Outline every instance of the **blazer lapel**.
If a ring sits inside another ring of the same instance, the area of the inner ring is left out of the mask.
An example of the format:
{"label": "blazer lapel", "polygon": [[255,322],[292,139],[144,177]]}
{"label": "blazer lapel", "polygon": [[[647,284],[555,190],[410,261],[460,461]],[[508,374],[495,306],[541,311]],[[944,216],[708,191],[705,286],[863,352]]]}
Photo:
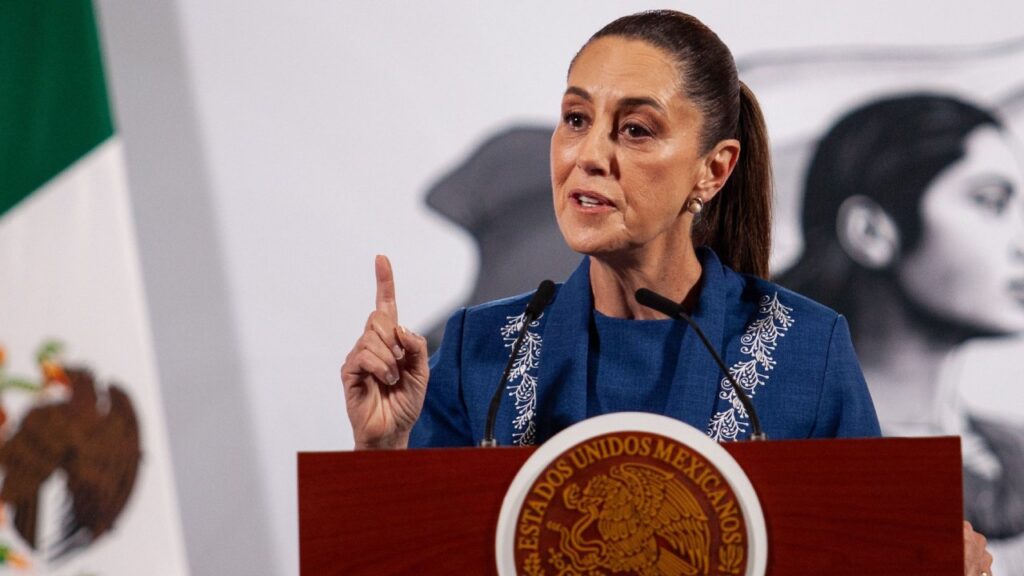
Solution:
{"label": "blazer lapel", "polygon": [[548,440],[554,433],[586,418],[587,394],[587,362],[589,343],[589,322],[593,305],[589,275],[589,258],[584,258],[576,270],[559,290],[548,309],[548,318],[542,327],[543,346],[540,356],[537,385],[537,443]]}
{"label": "blazer lapel", "polygon": [[[666,405],[666,415],[679,419],[704,432],[714,412],[720,380],[723,376],[713,358],[703,345],[693,329],[689,328],[685,333],[678,354],[676,372]],[[726,310],[726,279],[722,265],[712,251],[701,248],[698,253],[702,263],[701,292],[697,307],[690,316],[702,329],[710,342],[724,359],[723,339]]]}

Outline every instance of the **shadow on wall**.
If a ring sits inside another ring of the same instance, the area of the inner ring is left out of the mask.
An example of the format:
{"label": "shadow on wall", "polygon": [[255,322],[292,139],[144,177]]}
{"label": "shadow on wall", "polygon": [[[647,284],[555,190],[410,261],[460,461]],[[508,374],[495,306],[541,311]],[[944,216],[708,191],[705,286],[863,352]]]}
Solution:
{"label": "shadow on wall", "polygon": [[[479,273],[469,299],[462,305],[469,306],[533,290],[544,278],[561,281],[568,277],[580,261],[580,256],[568,248],[563,240],[553,213],[549,161],[549,148],[553,127],[512,126],[487,139],[480,147],[428,191],[427,202],[429,206],[472,235],[479,249]],[[435,351],[443,334],[444,322],[426,332],[430,348]]]}

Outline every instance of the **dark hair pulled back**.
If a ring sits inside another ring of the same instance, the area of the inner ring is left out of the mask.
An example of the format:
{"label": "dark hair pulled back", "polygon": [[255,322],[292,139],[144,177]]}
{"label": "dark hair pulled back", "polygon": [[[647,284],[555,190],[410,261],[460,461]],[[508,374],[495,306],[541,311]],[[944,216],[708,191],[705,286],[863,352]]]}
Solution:
{"label": "dark hair pulled back", "polygon": [[654,10],[623,17],[612,22],[593,35],[587,44],[603,37],[614,36],[644,41],[665,51],[672,57],[679,72],[684,95],[702,112],[701,154],[708,153],[719,141],[734,138],[740,142],[741,152],[732,175],[716,196],[708,203],[694,227],[695,244],[710,246],[733,270],[768,278],[771,241],[772,187],[770,152],[764,118],[754,95],[738,78],[736,66],[730,51],[715,33],[693,16],[671,10]]}

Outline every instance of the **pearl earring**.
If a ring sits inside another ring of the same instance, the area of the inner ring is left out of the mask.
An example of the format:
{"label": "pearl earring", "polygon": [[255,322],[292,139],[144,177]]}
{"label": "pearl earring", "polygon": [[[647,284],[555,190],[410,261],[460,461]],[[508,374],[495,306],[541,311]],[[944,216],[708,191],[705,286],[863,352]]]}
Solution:
{"label": "pearl earring", "polygon": [[687,211],[696,216],[701,213],[704,207],[704,201],[699,197],[694,197],[687,200],[686,207]]}

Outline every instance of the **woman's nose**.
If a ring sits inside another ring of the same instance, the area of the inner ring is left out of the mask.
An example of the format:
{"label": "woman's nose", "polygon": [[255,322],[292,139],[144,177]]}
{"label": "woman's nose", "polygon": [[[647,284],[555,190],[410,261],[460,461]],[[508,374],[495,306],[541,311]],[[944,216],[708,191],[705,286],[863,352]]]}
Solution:
{"label": "woman's nose", "polygon": [[1018,264],[1024,264],[1024,226],[1019,226],[1014,232],[1011,238],[1010,247],[1010,254],[1013,261]]}
{"label": "woman's nose", "polygon": [[1020,263],[1024,263],[1024,240],[1018,236],[1011,245],[1010,249],[1011,251],[1011,257],[1015,262]]}
{"label": "woman's nose", "polygon": [[610,128],[595,123],[587,132],[578,150],[577,161],[577,166],[589,175],[606,176],[610,174],[613,166],[614,144]]}
{"label": "woman's nose", "polygon": [[1013,262],[1019,265],[1024,263],[1024,203],[1014,202],[1016,210],[1019,218],[1011,222],[1013,227],[1010,243],[1010,255]]}

